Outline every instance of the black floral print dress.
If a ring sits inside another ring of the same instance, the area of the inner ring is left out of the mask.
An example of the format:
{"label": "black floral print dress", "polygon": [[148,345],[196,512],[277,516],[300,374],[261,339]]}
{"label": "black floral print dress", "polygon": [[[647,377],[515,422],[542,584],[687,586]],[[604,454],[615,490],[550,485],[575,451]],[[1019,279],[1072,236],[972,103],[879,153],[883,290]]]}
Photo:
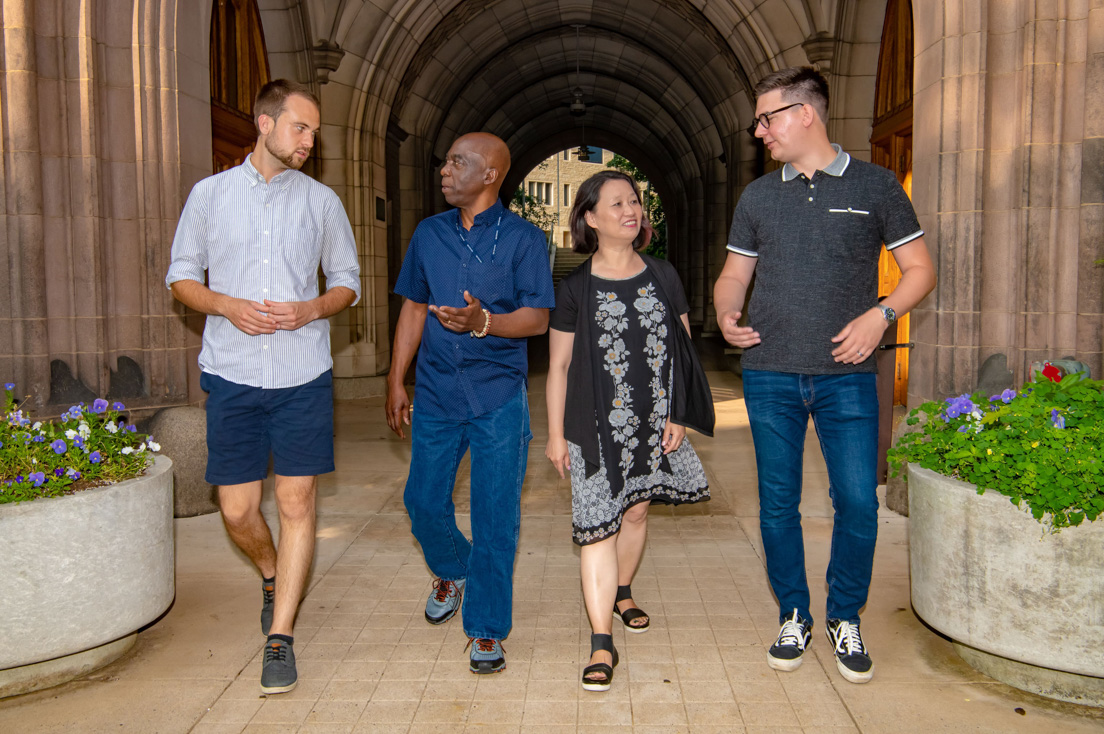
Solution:
{"label": "black floral print dress", "polygon": [[573,513],[573,540],[580,545],[596,542],[618,532],[625,509],[644,501],[672,504],[694,503],[710,498],[705,472],[688,439],[674,453],[663,455],[662,436],[670,410],[672,329],[684,328],[678,315],[670,314],[657,294],[649,269],[627,279],[613,280],[592,276],[593,291],[583,307],[591,313],[591,338],[597,338],[597,346],[591,350],[598,362],[600,393],[597,397],[600,466],[589,478],[580,447],[569,442]]}

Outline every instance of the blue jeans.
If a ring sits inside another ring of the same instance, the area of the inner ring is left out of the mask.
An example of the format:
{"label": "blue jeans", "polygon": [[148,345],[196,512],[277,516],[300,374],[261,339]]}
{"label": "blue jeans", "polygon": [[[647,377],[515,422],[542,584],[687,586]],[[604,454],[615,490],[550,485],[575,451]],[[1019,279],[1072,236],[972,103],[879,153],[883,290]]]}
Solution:
{"label": "blue jeans", "polygon": [[[427,565],[435,576],[452,581],[466,579],[462,610],[464,630],[468,637],[504,639],[512,628],[512,576],[520,526],[520,495],[527,463],[528,444],[532,438],[526,389],[524,385],[505,405],[478,417],[460,421],[433,417],[419,413],[413,413],[411,467],[403,498],[412,523],[412,532],[422,548]],[[452,496],[459,465],[467,449],[471,448],[471,542],[457,527]]]}
{"label": "blue jeans", "polygon": [[787,617],[796,608],[803,618],[811,620],[800,511],[803,448],[810,414],[813,420],[827,468],[834,519],[828,576],[827,618],[859,622],[859,612],[867,600],[878,527],[876,486],[878,411],[875,374],[809,375],[744,369],[743,373],[744,393],[755,448],[760,502],[760,523],[770,583],[781,608],[781,617]]}

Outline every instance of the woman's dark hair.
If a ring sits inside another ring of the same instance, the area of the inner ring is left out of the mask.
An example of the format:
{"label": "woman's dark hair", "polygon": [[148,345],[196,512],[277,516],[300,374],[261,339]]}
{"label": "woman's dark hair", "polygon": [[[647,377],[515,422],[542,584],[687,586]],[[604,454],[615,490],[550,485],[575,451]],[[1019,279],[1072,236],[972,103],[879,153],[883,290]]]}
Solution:
{"label": "woman's dark hair", "polygon": [[[597,251],[598,239],[596,231],[587,224],[585,214],[594,210],[599,200],[602,187],[610,181],[624,181],[630,184],[639,202],[640,192],[634,179],[625,173],[614,170],[606,170],[593,175],[579,186],[569,218],[570,229],[573,242],[573,251],[588,255]],[[641,250],[646,246],[647,240],[642,218],[640,230],[633,242],[634,249]]]}

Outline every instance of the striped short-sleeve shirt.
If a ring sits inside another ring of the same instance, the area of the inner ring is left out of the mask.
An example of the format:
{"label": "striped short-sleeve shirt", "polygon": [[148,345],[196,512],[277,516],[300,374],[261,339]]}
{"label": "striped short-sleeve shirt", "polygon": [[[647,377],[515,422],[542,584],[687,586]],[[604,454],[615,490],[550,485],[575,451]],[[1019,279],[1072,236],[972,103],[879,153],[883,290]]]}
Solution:
{"label": "striped short-sleeve shirt", "polygon": [[[244,164],[199,181],[193,188],[179,220],[165,286],[187,278],[203,284],[205,273],[212,292],[255,301],[300,302],[319,297],[318,267],[322,267],[328,288],[346,286],[360,298],[359,264],[354,237],[344,209],[337,195],[328,187],[298,171],[287,169],[267,182],[246,157]],[[315,320],[299,329],[251,336],[241,332],[224,316],[207,315],[199,361],[202,370],[234,383],[269,389],[304,385],[332,367],[328,319]]]}

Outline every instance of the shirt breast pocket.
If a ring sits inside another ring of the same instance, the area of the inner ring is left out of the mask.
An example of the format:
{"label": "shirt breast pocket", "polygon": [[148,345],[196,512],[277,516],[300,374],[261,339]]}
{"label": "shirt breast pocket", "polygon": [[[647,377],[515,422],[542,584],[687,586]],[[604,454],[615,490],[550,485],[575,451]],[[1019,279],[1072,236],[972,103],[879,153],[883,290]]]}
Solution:
{"label": "shirt breast pocket", "polygon": [[288,227],[280,245],[281,254],[285,263],[295,271],[296,275],[307,277],[313,276],[319,264],[321,252],[321,230],[308,220],[293,223]]}
{"label": "shirt breast pocket", "polygon": [[864,242],[872,237],[878,238],[878,225],[877,218],[871,210],[861,205],[845,205],[831,205],[827,210],[827,224],[838,239],[848,245]]}

